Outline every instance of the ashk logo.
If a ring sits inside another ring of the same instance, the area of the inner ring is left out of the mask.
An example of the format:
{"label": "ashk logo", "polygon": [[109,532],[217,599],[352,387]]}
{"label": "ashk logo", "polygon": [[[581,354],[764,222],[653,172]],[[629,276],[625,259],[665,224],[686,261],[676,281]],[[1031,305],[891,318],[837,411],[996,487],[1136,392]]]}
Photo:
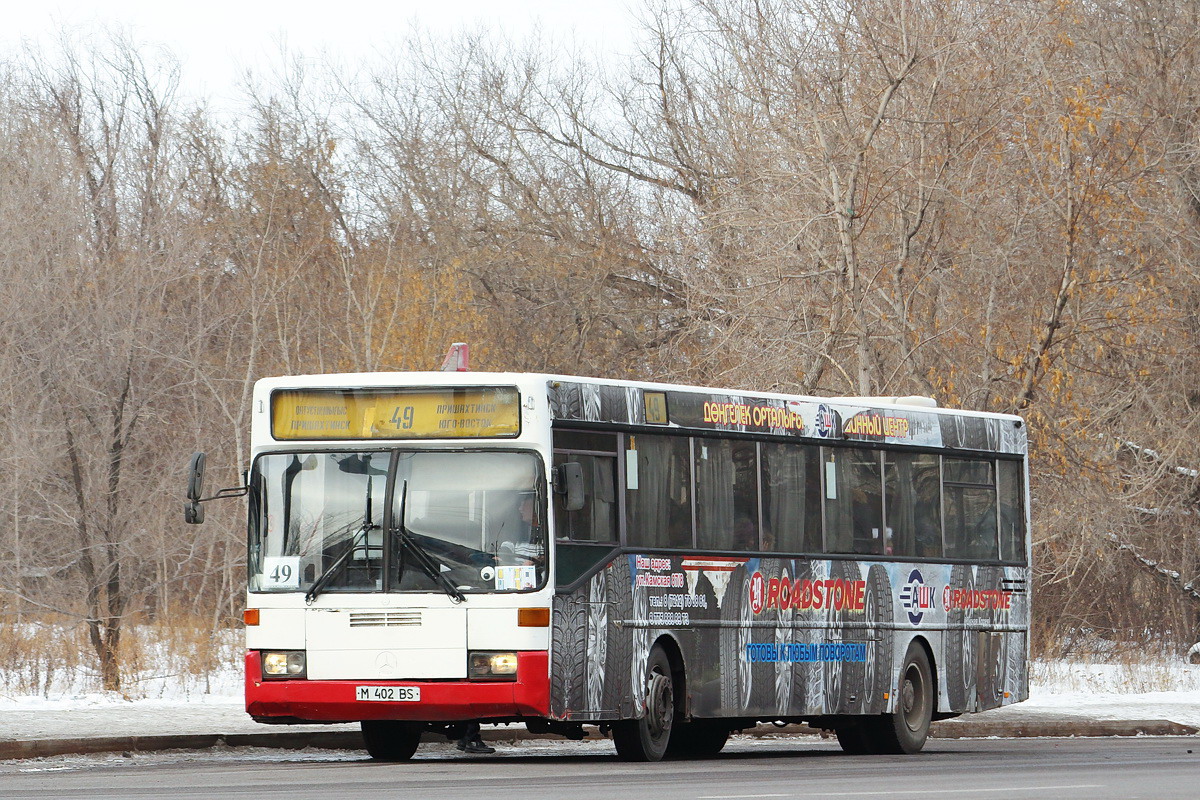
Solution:
{"label": "ashk logo", "polygon": [[901,606],[907,611],[909,620],[914,625],[918,625],[922,620],[926,612],[934,609],[936,595],[934,587],[924,585],[922,573],[915,568],[910,574],[907,583],[901,588],[900,597]]}
{"label": "ashk logo", "polygon": [[817,410],[817,414],[815,424],[817,435],[823,438],[832,438],[837,436],[837,416],[835,411],[825,404],[820,404]]}

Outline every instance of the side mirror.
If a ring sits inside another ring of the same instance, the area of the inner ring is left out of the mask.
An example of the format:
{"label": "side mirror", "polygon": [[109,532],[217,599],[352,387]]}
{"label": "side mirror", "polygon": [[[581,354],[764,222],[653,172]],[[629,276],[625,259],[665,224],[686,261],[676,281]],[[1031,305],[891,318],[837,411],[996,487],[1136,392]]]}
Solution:
{"label": "side mirror", "polygon": [[564,506],[566,511],[577,511],[583,508],[586,500],[582,466],[579,462],[565,462],[556,468],[555,492],[564,495]]}
{"label": "side mirror", "polygon": [[185,523],[190,524],[200,524],[204,522],[204,508],[199,502],[193,501],[184,504],[184,515]]}
{"label": "side mirror", "polygon": [[192,455],[189,465],[187,492],[187,500],[197,502],[202,498],[206,457],[205,452],[197,452]]}
{"label": "side mirror", "polygon": [[204,510],[200,503],[203,493],[204,473],[206,461],[205,453],[197,452],[191,458],[188,469],[187,502],[184,507],[184,519],[187,524],[201,524],[204,520]]}
{"label": "side mirror", "polygon": [[210,497],[203,497],[204,489],[204,476],[206,460],[205,452],[197,452],[191,458],[189,465],[187,492],[187,502],[184,507],[184,514],[185,522],[189,524],[201,524],[204,520],[204,511],[201,503],[206,501],[244,496],[249,492],[249,487],[244,478],[244,486],[220,489]]}

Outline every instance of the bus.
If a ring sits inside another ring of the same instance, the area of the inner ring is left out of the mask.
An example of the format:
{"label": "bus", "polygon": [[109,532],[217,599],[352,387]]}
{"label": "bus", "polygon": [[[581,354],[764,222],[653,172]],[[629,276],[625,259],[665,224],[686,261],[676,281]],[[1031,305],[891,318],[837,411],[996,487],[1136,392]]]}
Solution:
{"label": "bus", "polygon": [[[425,732],[455,734],[471,723],[523,723],[530,731],[579,738],[597,728],[627,761],[716,755],[732,733],[761,723],[800,724],[832,732],[849,753],[915,753],[923,747],[932,721],[1018,702],[1028,697],[1029,516],[1026,430],[1021,417],[940,408],[930,398],[814,397],[555,375],[461,371],[272,377],[255,383],[250,460],[243,486],[213,495],[248,497],[245,691],[247,712],[262,724],[360,722],[366,749],[378,761],[410,759]],[[187,521],[203,521],[203,454],[195,455],[189,479]]]}

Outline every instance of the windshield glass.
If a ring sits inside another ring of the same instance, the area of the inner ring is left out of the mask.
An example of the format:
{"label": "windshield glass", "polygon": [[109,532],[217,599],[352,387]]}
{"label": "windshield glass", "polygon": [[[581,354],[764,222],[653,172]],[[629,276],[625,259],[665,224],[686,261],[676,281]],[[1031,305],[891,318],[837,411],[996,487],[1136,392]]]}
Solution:
{"label": "windshield glass", "polygon": [[249,562],[250,591],[358,592],[409,591],[460,593],[527,590],[543,585],[546,572],[546,538],[541,509],[544,503],[539,462],[533,454],[510,452],[441,452],[377,451],[268,454],[257,459],[251,477],[251,520]]}

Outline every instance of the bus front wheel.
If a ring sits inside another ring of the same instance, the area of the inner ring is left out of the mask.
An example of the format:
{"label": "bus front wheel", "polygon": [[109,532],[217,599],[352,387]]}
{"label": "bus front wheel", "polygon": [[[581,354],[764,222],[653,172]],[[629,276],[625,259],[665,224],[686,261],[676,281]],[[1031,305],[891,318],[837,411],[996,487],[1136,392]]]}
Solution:
{"label": "bus front wheel", "polygon": [[419,745],[423,727],[421,723],[387,720],[365,720],[360,723],[366,749],[372,758],[378,761],[393,762],[409,760]]}
{"label": "bus front wheel", "polygon": [[614,724],[612,730],[613,741],[619,757],[627,761],[660,761],[666,754],[674,725],[675,712],[674,691],[670,662],[663,648],[656,644],[650,652],[647,664],[645,692],[645,713],[640,719],[626,720]]}

